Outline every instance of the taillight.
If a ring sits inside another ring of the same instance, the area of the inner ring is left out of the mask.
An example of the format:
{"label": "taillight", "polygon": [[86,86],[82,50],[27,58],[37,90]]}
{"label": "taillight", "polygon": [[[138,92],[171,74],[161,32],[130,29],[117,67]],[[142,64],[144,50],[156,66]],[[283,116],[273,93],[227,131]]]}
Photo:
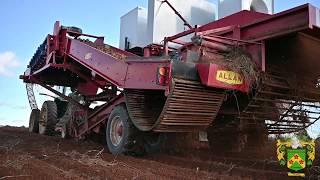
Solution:
{"label": "taillight", "polygon": [[164,86],[168,84],[169,72],[169,68],[167,67],[160,67],[158,68],[157,79],[157,84],[162,85]]}

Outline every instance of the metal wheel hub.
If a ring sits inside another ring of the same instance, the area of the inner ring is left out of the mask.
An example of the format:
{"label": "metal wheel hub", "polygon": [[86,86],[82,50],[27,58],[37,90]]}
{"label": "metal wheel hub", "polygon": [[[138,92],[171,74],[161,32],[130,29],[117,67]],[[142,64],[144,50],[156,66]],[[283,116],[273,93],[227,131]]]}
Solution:
{"label": "metal wheel hub", "polygon": [[111,121],[110,131],[109,133],[111,142],[114,146],[118,146],[121,142],[123,138],[123,123],[120,118],[119,116],[115,116]]}

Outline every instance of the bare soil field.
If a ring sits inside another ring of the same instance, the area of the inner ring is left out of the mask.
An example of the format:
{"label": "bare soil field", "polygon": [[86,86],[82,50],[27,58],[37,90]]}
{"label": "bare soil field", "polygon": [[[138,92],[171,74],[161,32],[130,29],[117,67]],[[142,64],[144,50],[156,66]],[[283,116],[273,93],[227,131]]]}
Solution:
{"label": "bare soil field", "polygon": [[197,151],[172,155],[167,153],[155,154],[142,157],[116,156],[111,155],[106,149],[104,145],[87,140],[87,141],[64,140],[57,137],[50,137],[29,133],[26,128],[0,127],[0,180],[5,179],[92,179],[194,179],[278,179],[293,179],[287,177],[286,173],[283,169],[279,168],[276,161],[272,159],[257,160],[256,157],[245,156],[236,158],[232,156],[213,156],[208,152]]}

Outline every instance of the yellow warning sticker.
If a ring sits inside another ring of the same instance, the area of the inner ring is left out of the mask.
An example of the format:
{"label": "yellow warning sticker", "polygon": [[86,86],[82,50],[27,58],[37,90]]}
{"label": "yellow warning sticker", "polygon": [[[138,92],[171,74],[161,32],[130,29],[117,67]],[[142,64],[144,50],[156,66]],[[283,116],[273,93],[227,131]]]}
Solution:
{"label": "yellow warning sticker", "polygon": [[218,70],[216,76],[216,80],[232,85],[239,85],[243,84],[243,77],[238,73],[231,71]]}

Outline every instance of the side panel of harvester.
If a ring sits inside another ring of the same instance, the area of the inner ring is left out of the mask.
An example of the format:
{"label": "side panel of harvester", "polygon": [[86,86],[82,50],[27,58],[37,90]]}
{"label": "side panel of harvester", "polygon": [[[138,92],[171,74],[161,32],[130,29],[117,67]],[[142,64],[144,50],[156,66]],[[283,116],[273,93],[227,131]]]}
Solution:
{"label": "side panel of harvester", "polygon": [[[157,77],[156,77],[158,69],[161,67],[165,67],[169,66],[169,60],[163,58],[156,60],[142,59],[142,57],[132,57],[130,58],[126,57],[124,52],[117,53],[125,55],[115,57],[102,51],[88,45],[78,40],[69,39],[70,46],[67,55],[71,57],[76,60],[82,65],[89,69],[94,73],[98,74],[106,80],[117,86],[121,88],[140,89],[153,89],[164,90],[165,86],[158,85],[156,82]],[[107,45],[104,45],[104,49],[110,50],[110,52],[121,51],[120,49],[117,49]]]}

